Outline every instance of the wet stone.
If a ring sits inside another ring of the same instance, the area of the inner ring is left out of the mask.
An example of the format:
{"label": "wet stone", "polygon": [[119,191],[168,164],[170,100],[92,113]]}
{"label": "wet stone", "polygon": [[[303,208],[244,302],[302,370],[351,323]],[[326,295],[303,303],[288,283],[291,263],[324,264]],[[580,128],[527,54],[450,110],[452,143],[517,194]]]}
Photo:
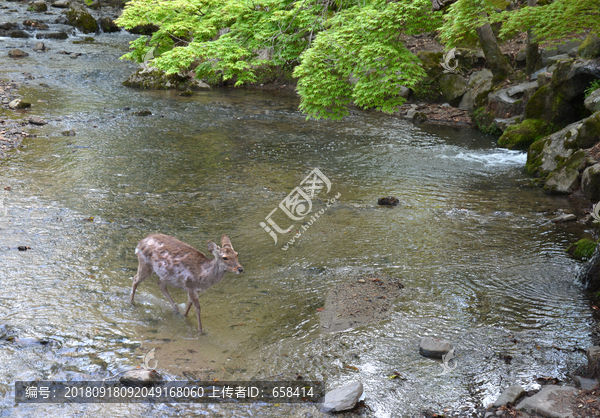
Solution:
{"label": "wet stone", "polygon": [[420,343],[420,349],[419,347],[420,354],[426,357],[441,358],[451,350],[454,348],[451,342],[447,340],[434,338],[423,338]]}
{"label": "wet stone", "polygon": [[513,404],[520,398],[525,395],[525,391],[523,387],[519,384],[515,384],[505,389],[502,393],[494,403],[493,406],[497,408],[505,406],[509,404]]}
{"label": "wet stone", "polygon": [[576,215],[572,214],[564,214],[552,219],[551,222],[556,223],[561,223],[565,222],[574,221],[577,219]]}
{"label": "wet stone", "polygon": [[12,58],[20,58],[29,56],[29,54],[25,52],[20,49],[12,49],[8,51],[8,56]]}
{"label": "wet stone", "polygon": [[363,386],[361,382],[356,382],[343,387],[327,392],[324,398],[323,403],[319,405],[319,410],[322,412],[338,412],[350,410],[354,408],[363,392]]}
{"label": "wet stone", "polygon": [[128,371],[120,378],[120,382],[124,385],[133,386],[151,386],[162,381],[162,377],[159,373],[154,370],[142,369],[134,369]]}

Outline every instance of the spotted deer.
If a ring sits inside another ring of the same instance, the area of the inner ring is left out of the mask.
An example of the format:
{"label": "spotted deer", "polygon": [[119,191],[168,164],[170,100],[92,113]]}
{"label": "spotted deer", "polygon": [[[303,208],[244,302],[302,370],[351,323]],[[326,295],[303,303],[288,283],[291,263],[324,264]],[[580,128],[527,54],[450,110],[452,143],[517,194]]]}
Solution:
{"label": "spotted deer", "polygon": [[210,252],[215,256],[209,260],[204,254],[189,245],[170,236],[159,234],[152,234],[141,240],[138,244],[135,251],[139,263],[137,273],[133,280],[131,296],[131,303],[133,304],[136,289],[140,283],[149,277],[155,272],[158,276],[158,286],[172,306],[175,311],[179,313],[179,309],[173,300],[167,289],[167,285],[185,290],[188,294],[188,301],[184,316],[187,316],[192,304],[195,308],[198,322],[198,330],[202,333],[201,314],[201,309],[198,298],[198,292],[204,292],[211,286],[221,281],[227,271],[238,274],[244,271],[238,260],[238,253],[234,251],[229,238],[225,234],[221,238],[221,248],[211,241],[207,243]]}

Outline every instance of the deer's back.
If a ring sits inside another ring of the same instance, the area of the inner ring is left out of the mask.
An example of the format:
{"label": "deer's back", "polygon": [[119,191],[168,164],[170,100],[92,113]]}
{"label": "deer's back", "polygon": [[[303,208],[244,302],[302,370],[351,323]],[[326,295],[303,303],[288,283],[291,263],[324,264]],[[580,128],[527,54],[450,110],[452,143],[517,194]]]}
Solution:
{"label": "deer's back", "polygon": [[202,286],[201,279],[203,275],[203,266],[209,261],[203,253],[191,246],[170,236],[159,234],[152,234],[141,240],[136,247],[136,253],[140,262],[150,264],[161,280],[172,286],[184,289],[188,291],[193,290],[200,290],[205,286]]}

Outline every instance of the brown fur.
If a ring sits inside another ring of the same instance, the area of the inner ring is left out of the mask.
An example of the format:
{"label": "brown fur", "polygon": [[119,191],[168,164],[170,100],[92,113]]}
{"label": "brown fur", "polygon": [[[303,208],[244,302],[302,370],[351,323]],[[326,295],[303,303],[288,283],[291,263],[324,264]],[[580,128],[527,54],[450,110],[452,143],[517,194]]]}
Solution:
{"label": "brown fur", "polygon": [[136,252],[139,264],[137,273],[133,280],[131,299],[133,305],[136,287],[154,272],[159,276],[158,285],[161,290],[176,312],[180,312],[167,289],[167,285],[185,290],[188,294],[188,303],[184,314],[186,317],[193,303],[196,311],[198,323],[198,330],[202,332],[200,313],[201,309],[198,298],[198,292],[204,292],[211,286],[221,281],[227,271],[241,273],[243,269],[238,260],[238,253],[234,250],[228,237],[224,234],[221,239],[222,249],[213,242],[208,240],[207,246],[215,258],[209,259],[201,252],[187,244],[180,241],[173,237],[161,234],[152,234],[141,240],[136,247]]}

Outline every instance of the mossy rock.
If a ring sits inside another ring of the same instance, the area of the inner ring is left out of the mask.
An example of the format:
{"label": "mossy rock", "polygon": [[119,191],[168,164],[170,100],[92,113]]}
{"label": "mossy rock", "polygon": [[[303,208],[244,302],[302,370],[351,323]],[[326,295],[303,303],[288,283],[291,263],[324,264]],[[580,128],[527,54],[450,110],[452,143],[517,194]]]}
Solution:
{"label": "mossy rock", "polygon": [[500,147],[518,150],[526,150],[536,141],[551,133],[548,125],[545,121],[537,119],[525,119],[522,123],[515,125],[509,126],[499,139],[498,144]]}
{"label": "mossy rock", "polygon": [[597,144],[600,140],[600,110],[584,120],[579,132],[576,142],[579,148],[589,148]]}
{"label": "mossy rock", "polygon": [[582,191],[586,198],[590,199],[592,202],[596,202],[600,200],[600,164],[596,164],[586,168],[582,176],[581,187],[582,185]]}
{"label": "mossy rock", "polygon": [[467,80],[461,76],[456,74],[446,74],[441,76],[438,80],[439,85],[444,98],[447,102],[453,106],[457,106],[460,102],[462,97],[465,93],[465,89],[467,85]]}
{"label": "mossy rock", "polygon": [[546,144],[551,140],[548,138],[543,138],[536,141],[529,146],[526,164],[526,168],[529,173],[535,175],[539,175],[544,174],[539,171],[543,163],[543,151]]}
{"label": "mossy rock", "polygon": [[73,26],[79,29],[84,33],[93,33],[98,32],[99,26],[97,22],[89,12],[85,10],[82,6],[75,4],[69,10],[66,14],[67,21],[69,25]]}
{"label": "mossy rock", "polygon": [[558,127],[564,126],[579,119],[580,113],[565,98],[554,90],[551,85],[545,85],[536,91],[527,103],[525,110],[525,119],[536,119],[541,120]]}
{"label": "mossy rock", "polygon": [[600,57],[600,37],[597,33],[591,32],[579,47],[578,49],[578,53],[581,57],[594,59],[595,58]]}
{"label": "mossy rock", "polygon": [[594,251],[598,244],[598,242],[590,239],[581,239],[575,243],[570,245],[567,249],[568,254],[574,258],[580,260],[586,260],[590,259]]}
{"label": "mossy rock", "polygon": [[432,79],[436,79],[443,74],[443,70],[440,64],[443,60],[443,52],[423,51],[418,51],[417,56],[421,61],[423,68],[427,73],[428,77]]}
{"label": "mossy rock", "polygon": [[488,111],[486,107],[482,106],[477,109],[473,112],[472,119],[477,126],[479,130],[485,133],[493,135],[501,135],[502,131],[498,128],[495,122],[494,123],[495,116],[492,112]]}

